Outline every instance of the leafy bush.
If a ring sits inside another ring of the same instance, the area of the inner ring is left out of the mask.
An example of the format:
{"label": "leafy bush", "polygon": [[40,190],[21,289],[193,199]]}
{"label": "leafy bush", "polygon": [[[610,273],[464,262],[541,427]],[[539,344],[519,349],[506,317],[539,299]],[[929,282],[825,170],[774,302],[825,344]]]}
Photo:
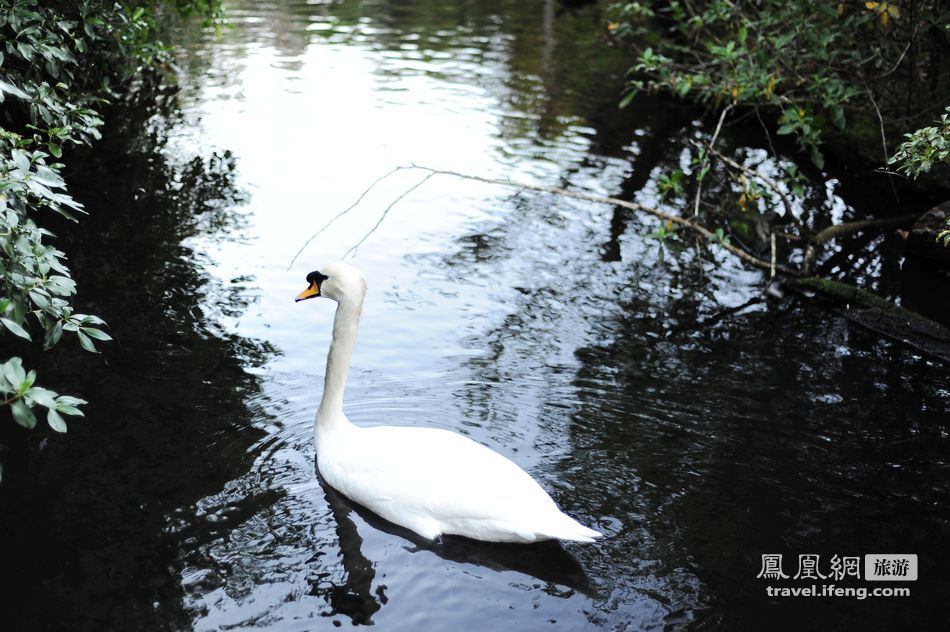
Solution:
{"label": "leafy bush", "polygon": [[[70,301],[77,288],[65,264],[65,254],[48,243],[53,235],[40,224],[52,212],[73,221],[86,210],[66,192],[61,159],[68,147],[97,141],[103,122],[98,110],[107,102],[144,80],[149,71],[169,62],[169,50],[156,36],[156,15],[163,10],[161,2],[124,4],[95,0],[72,2],[0,1],[0,152],[0,332],[51,348],[66,334],[74,334],[81,348],[95,353],[95,341],[107,341],[112,338],[99,327],[105,323],[97,316],[75,313]],[[8,405],[14,421],[27,428],[36,427],[35,406],[45,407],[47,423],[55,432],[67,431],[62,415],[81,415],[81,401],[35,385],[36,371],[24,369],[21,358],[12,356],[0,364],[0,405]],[[183,14],[198,12],[208,21],[221,20],[220,0],[177,0],[171,6]]]}
{"label": "leafy bush", "polygon": [[643,0],[612,4],[608,29],[613,39],[632,49],[636,58],[622,103],[628,103],[639,90],[662,90],[712,104],[769,108],[776,115],[779,134],[792,134],[818,167],[823,166],[822,141],[830,128],[844,129],[853,114],[897,113],[906,119],[908,105],[945,103],[948,96],[947,41],[950,24],[950,5],[934,0],[909,0],[902,2],[828,2],[824,0],[734,2],[730,0]]}
{"label": "leafy bush", "polygon": [[898,170],[913,178],[917,178],[922,173],[928,172],[936,165],[945,165],[950,164],[950,106],[947,106],[945,114],[942,115],[938,125],[921,128],[904,136],[908,139],[899,146],[896,153],[890,160],[890,164],[898,164]]}
{"label": "leafy bush", "polygon": [[[634,58],[619,105],[627,106],[640,91],[661,91],[718,109],[717,129],[702,141],[690,139],[689,166],[657,177],[657,188],[662,198],[692,206],[692,217],[698,218],[704,205],[718,217],[703,216],[727,227],[747,251],[778,257],[777,237],[787,244],[786,251],[804,244],[803,268],[812,268],[818,247],[810,244],[815,228],[827,224],[829,217],[816,217],[821,208],[807,208],[797,216],[792,210],[803,197],[809,177],[794,162],[776,157],[770,133],[791,137],[819,170],[824,167],[825,140],[833,137],[851,158],[898,164],[901,171],[913,177],[950,160],[950,127],[946,114],[936,126],[922,127],[907,137],[892,158],[888,149],[907,130],[929,123],[933,110],[950,102],[950,3],[933,0],[900,0],[829,2],[822,0],[787,2],[780,0],[643,0],[611,4],[606,29],[613,42],[628,49]],[[771,164],[763,170],[749,160],[749,152],[729,157],[715,147],[720,130],[729,113],[752,114],[762,123],[762,146],[771,149]],[[937,237],[950,244],[950,229]]]}

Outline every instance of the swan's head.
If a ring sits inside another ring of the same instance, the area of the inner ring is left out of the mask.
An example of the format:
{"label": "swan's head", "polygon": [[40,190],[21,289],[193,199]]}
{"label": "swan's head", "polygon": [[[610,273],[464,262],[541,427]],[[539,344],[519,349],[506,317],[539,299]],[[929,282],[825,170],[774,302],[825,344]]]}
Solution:
{"label": "swan's head", "polygon": [[334,262],[307,274],[306,279],[309,287],[296,296],[296,302],[320,296],[326,297],[341,303],[346,302],[361,303],[365,294],[367,285],[364,277],[354,266],[341,262]]}

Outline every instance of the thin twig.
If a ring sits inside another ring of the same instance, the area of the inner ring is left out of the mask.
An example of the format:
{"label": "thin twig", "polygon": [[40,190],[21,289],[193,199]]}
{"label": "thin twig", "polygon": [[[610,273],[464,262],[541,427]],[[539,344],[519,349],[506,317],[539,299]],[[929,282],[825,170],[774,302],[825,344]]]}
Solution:
{"label": "thin twig", "polygon": [[[732,105],[727,105],[722,111],[713,135],[708,145],[709,150],[713,150],[715,144],[722,127],[725,117],[732,108]],[[699,209],[702,187],[702,181],[706,174],[702,174],[697,180],[697,187],[694,205],[693,218],[697,217],[699,213]],[[700,172],[703,172],[708,163],[708,159],[705,155],[700,165]]]}
{"label": "thin twig", "polygon": [[377,230],[393,207],[400,201],[412,192],[420,187],[430,179],[436,175],[436,173],[429,173],[421,180],[406,190],[392,201],[383,211],[375,225],[353,246],[341,257],[344,259],[354,252]]}
{"label": "thin twig", "polygon": [[761,116],[757,105],[754,105],[753,108],[756,116],[765,134],[773,159],[778,160],[778,155],[773,145],[771,136],[767,127]]}
{"label": "thin twig", "polygon": [[361,202],[370,191],[381,182],[398,171],[405,169],[405,167],[397,166],[385,174],[379,177],[371,183],[351,205],[332,218],[322,227],[311,236],[299,249],[292,259],[288,267],[288,271],[290,270],[297,259],[312,241],[330,226],[343,216],[361,203]]}
{"label": "thin twig", "polygon": [[918,28],[916,28],[908,43],[891,69],[884,72],[876,77],[879,79],[886,77],[896,71],[914,42]]}
{"label": "thin twig", "polygon": [[776,235],[773,231],[770,234],[771,258],[770,265],[771,263],[770,274],[770,280],[774,279],[776,272],[776,262],[777,254],[776,239]]}
{"label": "thin twig", "polygon": [[786,211],[788,217],[798,220],[798,218],[794,215],[791,203],[789,199],[776,182],[759,171],[745,166],[728,157],[717,150],[710,147],[709,150],[726,163],[734,168],[744,172],[765,182],[767,186],[779,196]]}
{"label": "thin twig", "polygon": [[511,201],[519,197],[524,193],[525,189],[521,188],[503,200],[504,204]]}
{"label": "thin twig", "polygon": [[[872,91],[866,80],[863,82],[870,101],[876,113],[879,123],[879,127],[884,155],[884,164],[887,165],[890,157],[888,151],[885,131],[883,118]],[[899,206],[900,202],[898,193],[892,177],[888,175],[888,179],[896,202]]]}

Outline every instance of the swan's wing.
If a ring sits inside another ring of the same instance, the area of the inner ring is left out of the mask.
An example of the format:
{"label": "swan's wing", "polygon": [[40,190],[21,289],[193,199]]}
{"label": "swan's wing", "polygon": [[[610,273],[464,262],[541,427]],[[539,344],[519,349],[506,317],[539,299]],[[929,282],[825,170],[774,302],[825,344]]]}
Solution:
{"label": "swan's wing", "polygon": [[521,468],[505,457],[461,435],[440,429],[382,426],[358,429],[358,436],[346,441],[328,445],[321,451],[320,470],[327,481],[344,494],[389,520],[408,527],[430,538],[443,532],[458,533],[458,527],[471,528],[473,524],[533,532],[561,513],[545,491]]}

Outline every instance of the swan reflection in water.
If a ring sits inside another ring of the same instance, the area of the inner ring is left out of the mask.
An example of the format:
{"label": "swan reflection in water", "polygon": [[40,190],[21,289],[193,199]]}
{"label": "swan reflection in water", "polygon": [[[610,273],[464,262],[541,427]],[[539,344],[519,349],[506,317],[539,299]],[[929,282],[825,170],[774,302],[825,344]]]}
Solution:
{"label": "swan reflection in water", "polygon": [[[372,527],[407,540],[414,546],[405,548],[411,552],[429,551],[446,560],[461,564],[471,564],[497,571],[515,571],[535,578],[547,584],[545,591],[556,596],[568,597],[577,592],[592,596],[594,592],[587,576],[579,562],[555,540],[531,544],[489,543],[456,536],[443,536],[441,541],[429,541],[406,529],[387,521],[365,508],[351,501],[328,485],[321,476],[316,473],[337,525],[336,530],[339,541],[345,578],[342,584],[330,582],[330,573],[322,572],[311,579],[310,595],[322,597],[327,600],[331,610],[325,616],[343,615],[349,617],[354,624],[371,624],[373,615],[386,604],[385,586],[380,585],[373,591],[373,582],[376,573],[373,562],[362,553],[363,540],[351,515],[352,511]],[[558,590],[556,584],[568,590]]]}

